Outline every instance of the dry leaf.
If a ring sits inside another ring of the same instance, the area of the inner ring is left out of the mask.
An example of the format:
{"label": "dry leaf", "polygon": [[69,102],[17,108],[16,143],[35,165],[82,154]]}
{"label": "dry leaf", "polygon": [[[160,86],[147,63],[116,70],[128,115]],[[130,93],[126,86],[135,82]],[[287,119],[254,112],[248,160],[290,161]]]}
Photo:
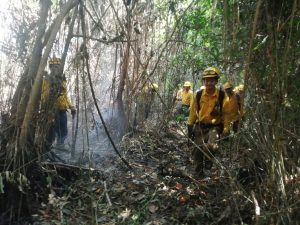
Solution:
{"label": "dry leaf", "polygon": [[145,198],[145,195],[144,194],[140,194],[135,198],[139,201]]}
{"label": "dry leaf", "polygon": [[94,192],[98,193],[103,192],[102,188],[99,188]]}
{"label": "dry leaf", "polygon": [[180,195],[178,199],[178,200],[180,204],[184,204],[189,200],[189,196]]}
{"label": "dry leaf", "polygon": [[179,198],[179,202],[182,204],[186,203],[186,200],[184,196],[180,196]]}
{"label": "dry leaf", "polygon": [[137,185],[133,183],[130,183],[126,186],[130,189],[134,189],[137,188]]}
{"label": "dry leaf", "polygon": [[120,213],[119,217],[123,219],[125,219],[129,217],[131,212],[131,210],[126,208],[122,213]]}
{"label": "dry leaf", "polygon": [[203,191],[200,191],[200,194],[206,197],[207,195],[207,193]]}
{"label": "dry leaf", "polygon": [[158,207],[154,205],[149,205],[149,207],[148,208],[151,213],[155,213],[158,209]]}
{"label": "dry leaf", "polygon": [[179,190],[183,188],[183,185],[182,184],[177,182],[175,186],[177,190]]}

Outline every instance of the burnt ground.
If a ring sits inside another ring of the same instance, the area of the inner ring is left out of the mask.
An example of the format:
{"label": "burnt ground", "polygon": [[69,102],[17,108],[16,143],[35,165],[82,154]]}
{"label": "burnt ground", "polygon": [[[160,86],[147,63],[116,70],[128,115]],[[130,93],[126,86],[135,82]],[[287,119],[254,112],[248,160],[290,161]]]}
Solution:
{"label": "burnt ground", "polygon": [[[98,159],[92,168],[61,163],[45,162],[43,166],[47,172],[48,183],[47,198],[32,217],[34,224],[100,224],[104,225],[125,224],[135,225],[186,224],[254,224],[256,204],[255,199],[270,198],[271,194],[265,193],[260,189],[261,184],[251,188],[243,186],[235,181],[236,172],[241,160],[240,154],[243,149],[234,147],[234,138],[220,144],[220,153],[217,157],[219,163],[214,165],[210,174],[203,178],[198,178],[194,172],[190,153],[191,149],[184,134],[184,125],[174,124],[165,129],[158,130],[155,126],[148,124],[141,129],[124,137],[119,147],[125,160],[131,165],[132,169],[127,168],[125,164],[116,156],[111,154]],[[269,218],[263,218],[259,221],[267,220]],[[265,205],[261,202],[261,208]]]}

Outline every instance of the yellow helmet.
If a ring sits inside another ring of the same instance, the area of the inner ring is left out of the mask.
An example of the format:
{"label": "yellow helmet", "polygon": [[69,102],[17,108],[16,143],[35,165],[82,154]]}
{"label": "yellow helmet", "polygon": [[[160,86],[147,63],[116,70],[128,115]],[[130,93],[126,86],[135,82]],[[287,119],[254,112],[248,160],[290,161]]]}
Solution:
{"label": "yellow helmet", "polygon": [[244,86],[245,85],[241,84],[239,85],[234,88],[234,92],[239,93],[243,93],[244,91]]}
{"label": "yellow helmet", "polygon": [[192,85],[192,83],[188,81],[186,81],[183,86],[186,87],[191,87]]}
{"label": "yellow helmet", "polygon": [[238,87],[239,91],[244,91],[244,85],[242,84],[241,83]]}
{"label": "yellow helmet", "polygon": [[223,85],[224,91],[226,89],[233,88],[233,86],[231,82],[227,82]]}
{"label": "yellow helmet", "polygon": [[53,58],[48,61],[48,64],[51,65],[60,65],[61,63],[61,62],[60,58],[53,57]]}
{"label": "yellow helmet", "polygon": [[215,67],[209,67],[205,69],[202,75],[202,78],[208,78],[212,77],[215,78],[219,78],[221,74],[221,72],[219,68]]}

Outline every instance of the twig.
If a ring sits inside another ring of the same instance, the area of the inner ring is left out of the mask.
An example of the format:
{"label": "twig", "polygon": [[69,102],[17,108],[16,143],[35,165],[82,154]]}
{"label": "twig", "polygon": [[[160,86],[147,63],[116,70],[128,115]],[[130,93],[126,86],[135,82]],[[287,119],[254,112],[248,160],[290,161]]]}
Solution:
{"label": "twig", "polygon": [[259,0],[256,5],[256,9],[254,19],[251,33],[251,37],[249,45],[248,52],[244,69],[244,78],[245,88],[246,90],[249,78],[250,63],[252,50],[253,48],[253,44],[255,36],[257,25],[258,17],[259,19],[260,8],[263,1],[261,0]]}
{"label": "twig", "polygon": [[259,220],[260,212],[260,207],[253,191],[251,191],[251,195],[254,203],[255,209],[255,217],[256,219],[255,224],[260,224]]}
{"label": "twig", "polygon": [[40,164],[44,165],[48,165],[56,167],[56,166],[59,167],[63,167],[72,169],[76,169],[88,171],[93,171],[102,172],[99,170],[97,170],[93,168],[89,167],[90,168],[82,167],[70,164],[58,162],[43,162]]}
{"label": "twig", "polygon": [[169,171],[168,168],[162,168],[164,167],[160,168],[162,170],[161,175],[164,176],[169,176],[176,177],[187,178],[189,179],[197,185],[207,189],[207,185],[204,184],[195,179],[184,171],[180,170],[177,169],[176,171],[172,170],[173,171]]}
{"label": "twig", "polygon": [[[113,43],[125,43],[130,42],[134,42],[138,41],[135,39],[128,41],[130,40],[123,40],[123,35],[118,35],[118,36],[111,38],[113,39],[105,40],[90,36],[86,36],[86,39],[92,40],[102,43],[106,44]],[[75,34],[74,33],[73,37],[84,37],[83,35]]]}
{"label": "twig", "polygon": [[112,204],[109,196],[108,193],[106,182],[106,181],[103,182],[104,186],[104,189],[106,198],[109,205],[110,206],[112,206]]}
{"label": "twig", "polygon": [[49,151],[49,154],[54,158],[50,158],[48,154],[48,156],[50,160],[55,161],[55,159],[56,159],[63,163],[66,163],[66,161],[64,160],[55,153],[53,151]]}

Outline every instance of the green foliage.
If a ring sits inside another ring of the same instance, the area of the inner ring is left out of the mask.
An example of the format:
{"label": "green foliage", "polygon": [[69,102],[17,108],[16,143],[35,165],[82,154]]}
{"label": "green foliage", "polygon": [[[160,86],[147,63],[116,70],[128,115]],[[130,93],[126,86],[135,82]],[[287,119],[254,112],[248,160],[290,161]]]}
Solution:
{"label": "green foliage", "polygon": [[222,49],[221,47],[222,31],[219,25],[221,22],[221,17],[220,10],[216,9],[212,9],[213,2],[209,1],[202,2],[197,2],[193,8],[186,12],[181,21],[178,32],[184,44],[184,46],[179,54],[177,54],[173,60],[173,64],[179,64],[185,68],[185,72],[191,68],[194,68],[194,72],[198,74],[206,67],[212,65],[220,65],[221,59]]}
{"label": "green foliage", "polygon": [[46,178],[48,188],[49,187],[53,186],[52,185],[52,178],[49,174]]}
{"label": "green foliage", "polygon": [[259,49],[263,47],[266,43],[268,38],[268,36],[269,35],[265,36],[261,42],[257,43],[257,45],[255,46],[253,50],[254,50],[254,51]]}
{"label": "green foliage", "polygon": [[181,122],[186,121],[186,119],[184,115],[183,114],[179,114],[181,115],[176,116],[175,121],[177,122]]}

